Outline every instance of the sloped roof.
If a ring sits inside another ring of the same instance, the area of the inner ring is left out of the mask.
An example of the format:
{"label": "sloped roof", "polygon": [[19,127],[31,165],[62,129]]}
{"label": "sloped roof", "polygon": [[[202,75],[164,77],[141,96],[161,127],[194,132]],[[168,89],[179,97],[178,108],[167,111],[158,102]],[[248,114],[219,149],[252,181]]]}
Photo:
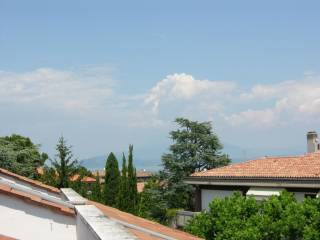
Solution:
{"label": "sloped roof", "polygon": [[137,171],[136,175],[137,175],[138,178],[145,178],[150,177],[154,174],[150,171],[142,170],[141,171]]}
{"label": "sloped roof", "polygon": [[0,184],[0,194],[4,194],[10,196],[26,201],[29,203],[34,204],[51,209],[52,210],[57,211],[60,213],[71,216],[74,216],[75,214],[74,210],[67,207],[43,199],[39,197],[25,192],[19,191],[8,186]]}
{"label": "sloped roof", "polygon": [[[139,172],[138,170],[136,174],[138,178],[151,177],[153,174],[153,172],[144,170],[140,170]],[[100,177],[104,177],[105,175],[105,171],[103,170],[94,170],[96,171],[92,171],[92,173],[94,176],[98,176],[99,175]]]}
{"label": "sloped roof", "polygon": [[320,179],[320,151],[315,153],[310,153],[300,156],[278,157],[265,157],[240,163],[233,164],[228,166],[217,168],[192,174],[191,177],[199,177],[228,178],[301,178]]}
{"label": "sloped roof", "polygon": [[[107,217],[111,218],[134,225],[147,230],[147,231],[159,233],[167,236],[174,239],[181,240],[198,240],[201,239],[188,233],[168,227],[152,221],[142,218],[133,215],[105,205],[92,201],[87,202],[94,205],[102,211]],[[141,240],[158,240],[164,238],[154,236],[144,231],[140,231],[136,229],[130,228],[129,227],[129,231],[137,236]]]}
{"label": "sloped roof", "polygon": [[59,189],[42,183],[42,182],[34,180],[28,178],[11,172],[5,169],[1,168],[0,169],[0,173],[16,179],[19,180],[26,182],[31,185],[33,185],[37,187],[42,188],[45,190],[55,193],[60,193],[60,191]]}
{"label": "sloped roof", "polygon": [[[85,176],[81,179],[81,182],[90,183],[92,183],[96,181],[96,179],[91,177]],[[70,181],[76,181],[78,180],[80,176],[79,174],[77,174],[73,175],[71,178],[70,176]]]}
{"label": "sloped roof", "polygon": [[0,240],[15,240],[17,239],[13,238],[0,234]]}

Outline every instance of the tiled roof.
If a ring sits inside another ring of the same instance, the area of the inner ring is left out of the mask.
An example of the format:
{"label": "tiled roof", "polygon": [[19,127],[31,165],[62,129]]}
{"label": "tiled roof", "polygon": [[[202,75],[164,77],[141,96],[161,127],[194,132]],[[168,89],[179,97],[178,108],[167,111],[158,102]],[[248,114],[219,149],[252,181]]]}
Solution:
{"label": "tiled roof", "polygon": [[0,235],[0,240],[17,240],[14,238],[10,238],[12,237],[5,236],[1,234]]}
{"label": "tiled roof", "polygon": [[[139,178],[150,177],[154,174],[153,173],[149,171],[141,170],[142,171],[137,171],[137,177]],[[105,176],[105,171],[103,170],[97,170],[92,172],[94,176],[100,175],[98,176],[103,177]]]}
{"label": "tiled roof", "polygon": [[55,193],[60,193],[60,191],[59,189],[42,183],[42,182],[34,180],[28,178],[11,172],[5,169],[1,168],[0,169],[0,173],[16,179],[22,181],[26,182],[31,185],[33,185],[37,187],[42,188],[48,191]]}
{"label": "tiled roof", "polygon": [[0,184],[0,194],[4,194],[10,196],[15,197],[28,202],[34,204],[51,209],[52,210],[57,211],[63,214],[67,215],[74,216],[75,213],[74,210],[69,208],[65,206],[60,205],[56,203],[50,202],[40,198],[40,197],[23,192],[13,189],[11,187],[4,185]]}
{"label": "tiled roof", "polygon": [[254,160],[247,161],[242,163],[238,163],[227,166],[209,170],[195,173],[190,176],[193,177],[225,177],[234,178],[238,177],[259,178],[319,178],[320,181],[320,151],[315,153],[311,153],[300,156],[284,157],[266,157]]}
{"label": "tiled roof", "polygon": [[140,178],[150,177],[154,174],[152,172],[143,170],[144,171],[138,171],[137,173],[137,177]]}
{"label": "tiled roof", "polygon": [[[96,181],[96,179],[91,177],[85,176],[81,179],[81,182],[92,183]],[[80,176],[81,175],[77,174],[75,175],[71,177],[70,176],[70,181],[77,181]]]}
{"label": "tiled roof", "polygon": [[[152,221],[142,218],[133,215],[119,210],[93,201],[89,201],[89,204],[92,204],[99,208],[106,216],[114,219],[134,225],[147,230],[165,235],[174,239],[181,240],[198,240],[201,239],[188,233],[168,227]],[[158,240],[163,238],[152,236],[146,232],[140,231],[136,229],[129,228],[129,231],[137,236],[141,240]]]}

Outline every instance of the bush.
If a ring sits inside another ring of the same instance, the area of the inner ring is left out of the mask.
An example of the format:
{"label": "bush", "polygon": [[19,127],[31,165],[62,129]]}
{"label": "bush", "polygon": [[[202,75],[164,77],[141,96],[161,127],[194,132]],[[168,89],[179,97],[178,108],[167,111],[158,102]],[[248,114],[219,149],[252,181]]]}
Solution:
{"label": "bush", "polygon": [[291,193],[284,192],[278,197],[274,196],[264,201],[259,202],[250,197],[245,197],[237,192],[231,197],[223,199],[216,199],[209,204],[209,211],[205,211],[200,214],[195,216],[186,226],[186,230],[191,233],[207,239],[231,239],[235,240],[246,239],[268,240],[279,239],[295,239],[320,239],[320,199],[307,199],[302,202],[297,202]]}

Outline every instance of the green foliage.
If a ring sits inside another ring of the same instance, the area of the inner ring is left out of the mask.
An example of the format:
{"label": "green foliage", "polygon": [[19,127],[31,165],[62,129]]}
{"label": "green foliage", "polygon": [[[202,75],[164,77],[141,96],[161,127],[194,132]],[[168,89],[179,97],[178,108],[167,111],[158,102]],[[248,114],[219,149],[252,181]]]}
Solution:
{"label": "green foliage", "polygon": [[45,184],[50,185],[54,187],[58,187],[58,180],[56,172],[54,168],[49,167],[45,166],[43,169],[43,173],[40,178],[40,181],[44,183]]}
{"label": "green foliage", "polygon": [[96,180],[93,186],[92,191],[91,200],[99,202],[103,201],[102,200],[102,191],[101,187],[100,178],[98,174],[95,178]]}
{"label": "green foliage", "polygon": [[39,178],[37,171],[36,172],[37,167],[43,166],[44,162],[48,159],[48,155],[45,153],[41,153],[39,150],[40,145],[35,145],[29,138],[14,134],[13,135],[0,138],[0,167],[6,169],[10,171],[30,178],[35,179]]}
{"label": "green foliage", "polygon": [[128,167],[128,199],[130,200],[128,203],[128,212],[135,214],[137,210],[138,199],[137,184],[136,170],[133,165],[133,145],[129,145]]}
{"label": "green foliage", "polygon": [[117,203],[117,207],[121,210],[125,211],[129,211],[130,201],[131,201],[128,194],[129,185],[128,184],[127,168],[125,155],[123,153],[122,164],[122,169],[121,174],[119,191]]}
{"label": "green foliage", "polygon": [[227,155],[221,153],[222,146],[216,134],[212,130],[211,122],[205,122],[201,123],[182,118],[178,118],[174,121],[179,125],[179,129],[169,133],[174,143],[170,147],[170,153],[164,154],[162,157],[162,163],[164,168],[161,174],[163,179],[167,181],[167,188],[165,193],[169,208],[181,208],[188,209],[192,208],[193,188],[189,185],[183,182],[184,178],[197,171],[201,171],[207,169],[224,166],[230,163],[230,160]]}
{"label": "green foliage", "polygon": [[63,136],[61,136],[58,141],[58,145],[57,143],[56,148],[57,153],[54,160],[51,160],[52,165],[56,172],[58,176],[58,187],[61,188],[68,187],[69,185],[69,178],[76,172],[77,166],[77,160],[73,159],[73,155],[71,150],[71,146],[68,146],[66,141]]}
{"label": "green foliage", "polygon": [[105,171],[104,197],[105,203],[105,204],[111,206],[116,206],[118,193],[119,192],[120,176],[118,164],[118,162],[114,154],[111,152],[108,157],[106,162]]}
{"label": "green foliage", "polygon": [[208,211],[195,216],[187,225],[186,230],[205,239],[232,239],[237,240],[248,239],[266,240],[281,239],[285,240],[312,239],[319,239],[320,233],[320,199],[308,199],[302,202],[297,202],[291,193],[283,192],[279,197],[273,196],[262,202],[257,202],[255,199],[242,196],[240,193],[236,193],[231,197],[223,199],[216,199],[210,203]]}
{"label": "green foliage", "polygon": [[142,193],[140,193],[140,198],[138,210],[138,215],[144,218],[151,219],[149,220],[154,220],[163,224],[167,224],[167,215],[166,215],[168,207],[167,202],[164,198],[164,190],[157,176],[154,176],[153,178],[146,183],[144,189]]}

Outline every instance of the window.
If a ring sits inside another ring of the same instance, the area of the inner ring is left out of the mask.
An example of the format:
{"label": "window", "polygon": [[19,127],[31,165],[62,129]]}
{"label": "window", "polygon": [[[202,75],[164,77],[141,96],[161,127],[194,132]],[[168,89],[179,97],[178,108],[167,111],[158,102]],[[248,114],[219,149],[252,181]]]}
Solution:
{"label": "window", "polygon": [[316,198],[317,196],[317,194],[315,193],[307,193],[304,195],[306,199],[307,198],[309,197],[310,198]]}

